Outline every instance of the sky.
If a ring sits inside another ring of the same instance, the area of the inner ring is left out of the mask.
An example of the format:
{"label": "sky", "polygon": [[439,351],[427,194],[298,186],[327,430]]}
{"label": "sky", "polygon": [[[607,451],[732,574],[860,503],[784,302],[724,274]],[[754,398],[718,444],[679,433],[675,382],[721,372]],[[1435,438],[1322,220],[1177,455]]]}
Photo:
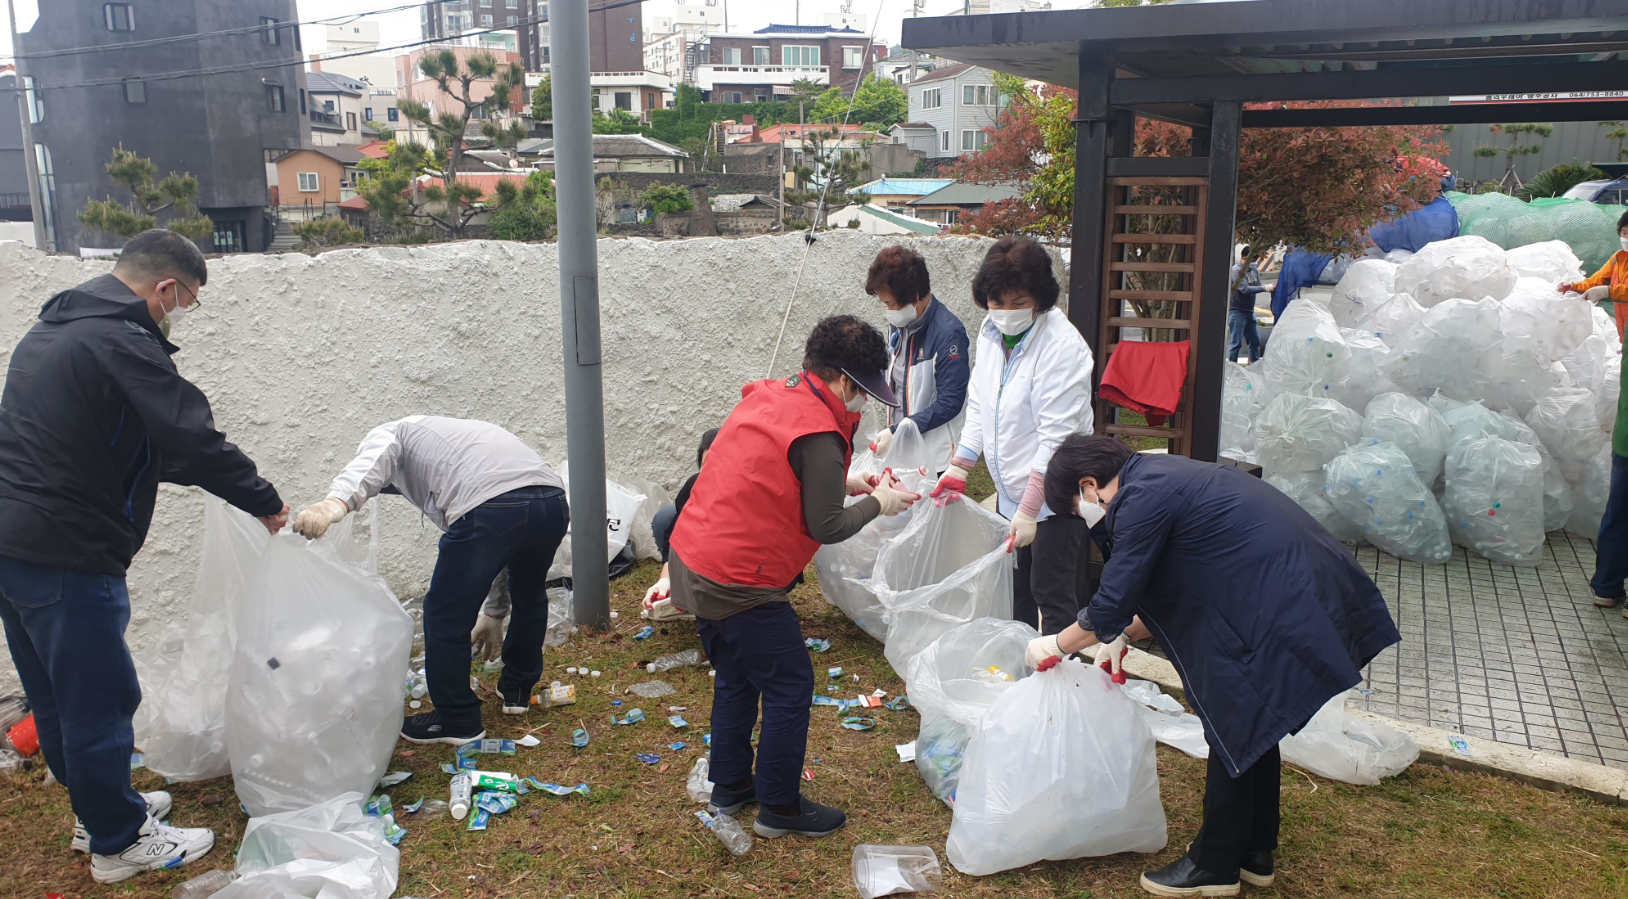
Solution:
{"label": "sky", "polygon": [[[795,11],[800,7],[804,24],[816,23],[821,12],[837,12],[839,0],[726,0],[731,30],[750,31],[771,24],[795,24]],[[891,45],[898,44],[902,19],[910,13],[912,0],[852,0],[852,11],[868,16],[873,20],[877,39]],[[308,0],[300,5],[301,19],[307,20],[368,12],[403,5],[408,0]],[[369,18],[380,23],[382,46],[407,43],[421,39],[419,10],[415,7]],[[308,53],[325,49],[324,27],[308,26],[302,30],[302,42]],[[960,6],[960,0],[921,0],[923,15],[942,14]],[[643,9],[644,16],[672,15],[675,5],[674,0],[646,0]],[[8,58],[12,50],[10,30],[0,26],[0,58]],[[26,18],[26,9],[46,0],[10,0],[16,7],[19,18]]]}

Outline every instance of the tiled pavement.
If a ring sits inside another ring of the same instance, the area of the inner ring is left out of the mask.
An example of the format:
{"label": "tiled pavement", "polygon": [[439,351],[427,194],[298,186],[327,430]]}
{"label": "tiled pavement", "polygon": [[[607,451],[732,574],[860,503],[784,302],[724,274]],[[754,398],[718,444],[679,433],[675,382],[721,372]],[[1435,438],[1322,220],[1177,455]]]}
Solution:
{"label": "tiled pavement", "polygon": [[1593,542],[1563,532],[1550,533],[1542,566],[1517,568],[1491,562],[1457,547],[1446,565],[1425,565],[1399,560],[1370,546],[1357,547],[1356,557],[1381,588],[1404,640],[1375,660],[1348,706],[1507,743],[1628,770],[1628,623],[1617,609],[1596,609],[1587,583],[1595,562]]}

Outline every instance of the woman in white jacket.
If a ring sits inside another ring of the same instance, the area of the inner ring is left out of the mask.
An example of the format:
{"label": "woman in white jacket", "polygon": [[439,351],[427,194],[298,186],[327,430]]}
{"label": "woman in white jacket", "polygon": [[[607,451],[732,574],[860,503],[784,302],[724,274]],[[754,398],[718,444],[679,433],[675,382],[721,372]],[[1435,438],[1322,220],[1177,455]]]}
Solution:
{"label": "woman in white jacket", "polygon": [[994,480],[1000,513],[1011,520],[1008,550],[1017,554],[1013,618],[1033,625],[1039,617],[1043,634],[1058,633],[1076,619],[1082,601],[1078,571],[1086,533],[1082,521],[1071,516],[1054,516],[1044,503],[1044,473],[1055,449],[1071,434],[1092,431],[1091,381],[1094,357],[1081,335],[1056,305],[1060,290],[1049,253],[1030,238],[1006,237],[990,248],[973,282],[973,299],[990,313],[978,330],[975,364],[968,391],[965,423],[953,462],[930,495],[939,501],[964,495],[968,473],[982,455]]}

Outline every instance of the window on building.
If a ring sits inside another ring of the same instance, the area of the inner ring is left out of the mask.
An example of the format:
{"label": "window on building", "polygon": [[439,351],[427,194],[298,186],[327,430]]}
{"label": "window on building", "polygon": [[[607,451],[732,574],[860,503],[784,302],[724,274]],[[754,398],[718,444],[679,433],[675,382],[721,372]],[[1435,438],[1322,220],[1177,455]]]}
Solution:
{"label": "window on building", "polygon": [[770,97],[768,90],[759,88],[755,93],[755,101],[761,103],[769,101]]}
{"label": "window on building", "polygon": [[243,220],[215,221],[213,236],[214,251],[220,253],[239,253],[245,251],[245,244],[246,224]]}
{"label": "window on building", "polygon": [[104,19],[107,30],[114,32],[135,32],[134,13],[132,5],[127,3],[110,3],[104,5]]}
{"label": "window on building", "polygon": [[303,89],[298,90],[299,106],[300,115],[307,115],[307,92]]}
{"label": "window on building", "polygon": [[722,94],[724,103],[733,103],[738,104],[743,102],[742,93],[737,91],[738,92],[725,92]]}
{"label": "window on building", "polygon": [[631,111],[632,107],[632,92],[614,92],[614,105],[616,109]]}
{"label": "window on building", "polygon": [[23,76],[25,99],[31,123],[38,124],[42,122],[44,117],[43,105],[33,76]]}
{"label": "window on building", "polygon": [[355,113],[347,111],[346,116],[347,130],[352,131],[357,131],[358,129],[357,117]]}
{"label": "window on building", "polygon": [[316,192],[320,191],[320,181],[319,174],[314,172],[301,172],[297,174],[299,191],[304,192]]}
{"label": "window on building", "polygon": [[940,132],[940,148],[942,152],[947,152],[951,150],[951,132],[947,130]]}
{"label": "window on building", "polygon": [[286,111],[284,89],[281,85],[265,85],[265,92],[268,111],[274,113],[282,113]]}
{"label": "window on building", "polygon": [[863,47],[855,46],[842,46],[843,60],[843,67],[846,69],[857,69],[862,67],[863,63]]}
{"label": "window on building", "polygon": [[281,41],[281,31],[278,26],[279,20],[275,18],[260,16],[262,44],[279,45]]}
{"label": "window on building", "polygon": [[922,109],[933,109],[940,108],[942,104],[941,93],[941,88],[922,90],[920,97],[920,104]]}
{"label": "window on building", "polygon": [[506,24],[511,27],[517,26],[519,22],[519,17],[515,15],[509,15],[506,20]]}
{"label": "window on building", "polygon": [[505,8],[510,9],[518,9],[518,0],[506,0],[505,4]]}
{"label": "window on building", "polygon": [[489,28],[493,26],[494,20],[492,15],[488,14],[480,14],[480,23],[482,27]]}
{"label": "window on building", "polygon": [[386,108],[386,116],[387,122],[395,122],[399,121],[399,111],[396,107]]}
{"label": "window on building", "polygon": [[147,100],[145,84],[142,80],[127,80],[122,83],[125,103],[135,105],[145,104]]}
{"label": "window on building", "polygon": [[742,53],[740,48],[727,47],[723,49],[723,64],[726,65],[736,66],[741,65]]}
{"label": "window on building", "polygon": [[996,105],[998,101],[999,91],[990,85],[963,85],[963,106],[987,106]]}
{"label": "window on building", "polygon": [[760,66],[765,66],[770,65],[770,47],[753,47],[753,65]]}
{"label": "window on building", "polygon": [[374,121],[374,112],[373,108],[364,108],[363,119],[365,121]]}
{"label": "window on building", "polygon": [[58,248],[54,218],[55,186],[54,172],[51,155],[48,147],[41,143],[35,143],[36,169],[41,201],[42,223],[45,235],[46,245],[44,249],[49,252],[56,252]]}
{"label": "window on building", "polygon": [[785,66],[820,66],[820,46],[784,45],[781,49],[782,60],[781,64]]}
{"label": "window on building", "polygon": [[983,130],[963,130],[961,134],[962,152],[975,152],[983,149],[987,142],[988,135]]}

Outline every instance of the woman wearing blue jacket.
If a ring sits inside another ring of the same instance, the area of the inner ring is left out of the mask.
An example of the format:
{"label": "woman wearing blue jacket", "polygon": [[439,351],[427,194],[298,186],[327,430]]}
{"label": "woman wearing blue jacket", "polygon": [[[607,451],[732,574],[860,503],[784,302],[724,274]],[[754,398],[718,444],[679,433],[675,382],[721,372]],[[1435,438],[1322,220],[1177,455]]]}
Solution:
{"label": "woman wearing blue jacket", "polygon": [[1134,454],[1116,437],[1075,435],[1064,440],[1049,462],[1044,485],[1049,508],[1082,517],[1107,560],[1098,590],[1076,622],[1059,634],[1037,638],[1028,649],[1029,665],[1096,646],[1096,657],[1117,672],[1127,641],[1152,635],[1175,665],[1210,746],[1203,827],[1182,859],[1141,877],[1143,889],[1155,896],[1236,896],[1240,880],[1260,887],[1271,884],[1279,821],[1280,740],[1301,728],[1331,698],[1361,682],[1360,671],[1381,651],[1401,640],[1379,590],[1346,549],[1283,493],[1238,469],[1175,456]]}

